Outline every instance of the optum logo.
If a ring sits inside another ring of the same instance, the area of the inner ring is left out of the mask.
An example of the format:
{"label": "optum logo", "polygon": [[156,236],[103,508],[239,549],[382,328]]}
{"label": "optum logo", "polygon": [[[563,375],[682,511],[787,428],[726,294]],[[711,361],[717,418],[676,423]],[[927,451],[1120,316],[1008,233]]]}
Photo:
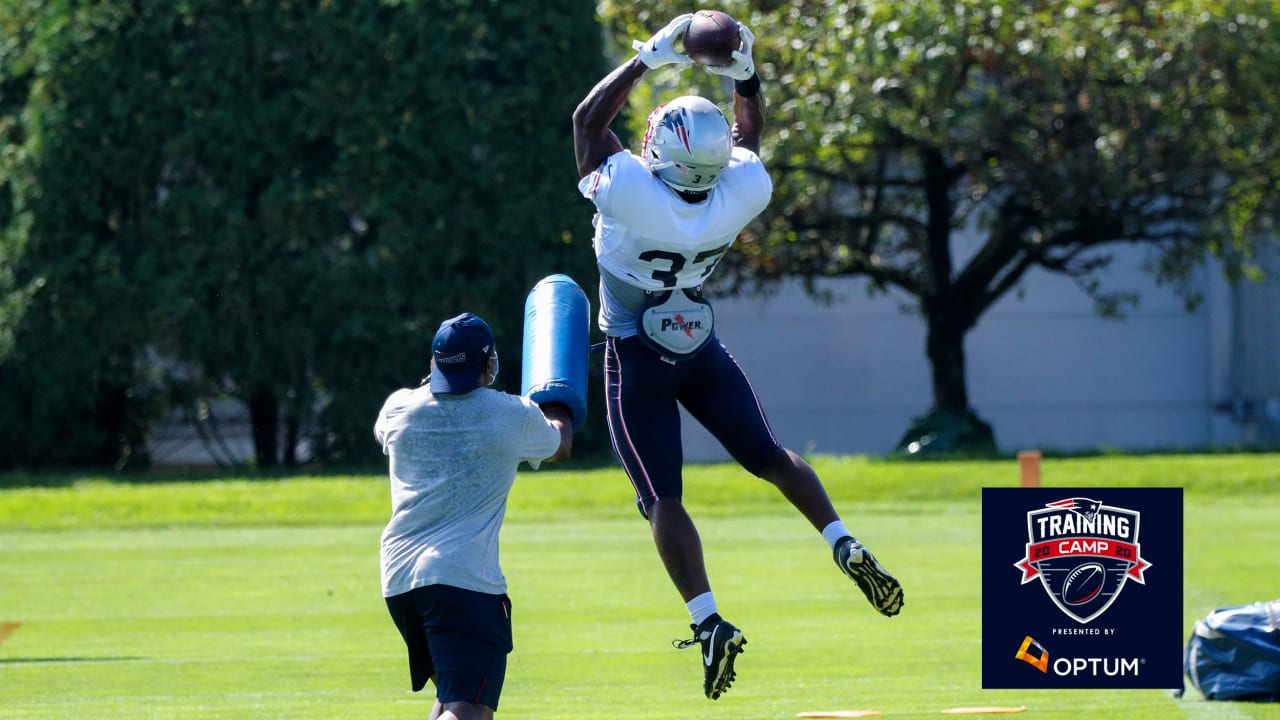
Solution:
{"label": "optum logo", "polygon": [[1046,674],[1051,670],[1054,675],[1062,677],[1099,676],[1114,677],[1140,676],[1141,658],[1073,658],[1065,657],[1052,659],[1047,649],[1030,636],[1026,636],[1014,658],[1027,663]]}
{"label": "optum logo", "polygon": [[1139,676],[1140,660],[1136,658],[1058,658],[1051,663],[1054,674],[1065,677],[1074,677],[1084,675],[1095,677],[1102,676],[1114,677],[1119,676]]}

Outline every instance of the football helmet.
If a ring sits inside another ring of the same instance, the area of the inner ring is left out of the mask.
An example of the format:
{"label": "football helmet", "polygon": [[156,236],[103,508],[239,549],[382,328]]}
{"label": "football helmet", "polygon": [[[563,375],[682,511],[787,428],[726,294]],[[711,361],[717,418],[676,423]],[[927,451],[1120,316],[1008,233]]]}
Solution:
{"label": "football helmet", "polygon": [[657,107],[649,116],[641,154],[649,169],[669,186],[678,191],[693,193],[706,193],[717,183],[729,161],[732,149],[731,129],[725,115],[714,103],[700,96],[682,96]]}

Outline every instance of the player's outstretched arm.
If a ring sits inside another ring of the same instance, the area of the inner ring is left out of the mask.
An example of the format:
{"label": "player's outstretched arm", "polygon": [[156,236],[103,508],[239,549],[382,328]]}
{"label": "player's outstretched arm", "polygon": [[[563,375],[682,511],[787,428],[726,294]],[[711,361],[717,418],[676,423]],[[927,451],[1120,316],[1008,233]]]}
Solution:
{"label": "player's outstretched arm", "polygon": [[620,111],[635,86],[648,70],[672,64],[686,65],[693,62],[688,56],[675,52],[674,43],[692,21],[693,14],[684,14],[674,19],[644,43],[637,41],[633,46],[639,53],[625,62],[596,84],[575,110],[573,116],[573,131],[576,161],[581,177],[585,177],[597,169],[606,158],[622,149],[622,144],[609,126]]}
{"label": "player's outstretched arm", "polygon": [[632,90],[648,69],[637,57],[633,57],[617,68],[594,86],[573,112],[573,137],[576,161],[581,177],[585,177],[597,169],[604,160],[622,149],[622,143],[609,126],[620,111]]}
{"label": "player's outstretched arm", "polygon": [[732,54],[732,60],[727,64],[707,67],[708,72],[730,78],[734,81],[734,123],[732,131],[735,144],[758,154],[765,123],[764,118],[765,100],[753,58],[754,34],[745,24],[738,23],[740,42],[740,48]]}
{"label": "player's outstretched arm", "polygon": [[733,108],[734,112],[734,121],[732,133],[735,144],[750,150],[758,155],[760,151],[761,141],[765,125],[765,112],[766,100],[757,77],[754,83],[754,92],[743,96],[743,92],[750,92],[750,88],[735,87]]}

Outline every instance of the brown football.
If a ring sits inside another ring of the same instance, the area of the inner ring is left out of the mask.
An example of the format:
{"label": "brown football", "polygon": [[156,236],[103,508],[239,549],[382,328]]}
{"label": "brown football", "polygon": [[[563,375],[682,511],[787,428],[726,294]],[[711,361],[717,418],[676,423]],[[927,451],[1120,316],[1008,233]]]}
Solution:
{"label": "brown football", "polygon": [[698,63],[705,65],[724,65],[731,62],[733,52],[739,49],[741,41],[737,21],[726,13],[716,10],[699,10],[684,33],[683,42],[685,53]]}

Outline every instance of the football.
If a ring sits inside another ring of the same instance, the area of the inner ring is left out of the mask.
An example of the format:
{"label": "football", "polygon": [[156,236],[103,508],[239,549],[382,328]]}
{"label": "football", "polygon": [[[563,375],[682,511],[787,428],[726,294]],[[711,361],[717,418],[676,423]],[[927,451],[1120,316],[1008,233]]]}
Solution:
{"label": "football", "polygon": [[741,42],[737,21],[726,13],[716,10],[700,10],[695,13],[692,21],[685,31],[683,37],[684,52],[696,62],[705,65],[725,65],[732,61],[732,52],[739,50]]}
{"label": "football", "polygon": [[1103,588],[1105,579],[1105,570],[1101,564],[1096,562],[1079,565],[1069,573],[1063,586],[1062,595],[1063,601],[1069,605],[1082,605],[1096,598]]}

